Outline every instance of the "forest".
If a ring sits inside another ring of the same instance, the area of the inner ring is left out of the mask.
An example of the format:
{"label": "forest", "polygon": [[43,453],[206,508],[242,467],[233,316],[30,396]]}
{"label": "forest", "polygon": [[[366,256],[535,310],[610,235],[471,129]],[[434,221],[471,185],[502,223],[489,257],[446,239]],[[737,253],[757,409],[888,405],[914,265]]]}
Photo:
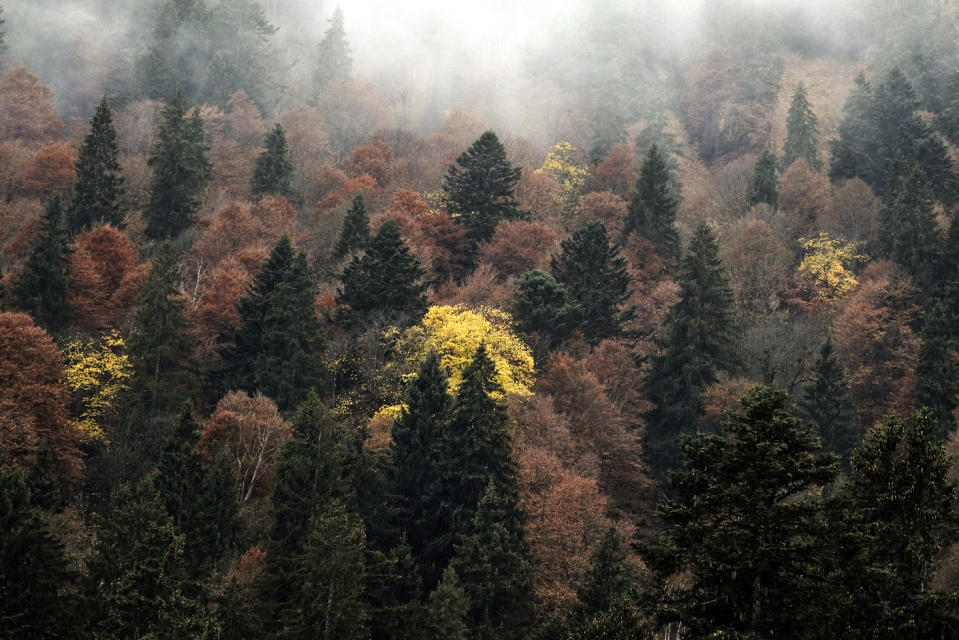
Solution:
{"label": "forest", "polygon": [[583,0],[475,3],[368,0],[0,0],[0,639],[285,640],[949,640],[959,638],[959,6],[955,0]]}

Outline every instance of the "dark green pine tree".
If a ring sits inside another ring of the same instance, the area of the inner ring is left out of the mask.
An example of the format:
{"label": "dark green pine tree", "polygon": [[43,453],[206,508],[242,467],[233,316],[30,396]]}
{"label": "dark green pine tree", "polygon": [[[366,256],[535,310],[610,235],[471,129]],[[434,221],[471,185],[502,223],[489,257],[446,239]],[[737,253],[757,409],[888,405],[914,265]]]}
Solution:
{"label": "dark green pine tree", "polygon": [[322,94],[331,84],[348,81],[352,70],[351,50],[346,36],[343,13],[338,5],[329,21],[329,26],[318,46],[316,70],[314,76],[314,95]]}
{"label": "dark green pine tree", "polygon": [[679,202],[671,188],[669,167],[654,143],[650,148],[642,168],[635,188],[630,197],[624,230],[625,234],[635,231],[651,241],[661,256],[668,259],[678,259],[680,255],[680,242],[675,223]]}
{"label": "dark green pine tree", "polygon": [[831,141],[831,157],[829,171],[830,179],[834,181],[859,177],[876,189],[883,177],[883,164],[877,157],[877,135],[875,117],[875,98],[873,89],[861,71],[856,78],[855,85],[846,101],[838,130],[839,137]]}
{"label": "dark green pine tree", "polygon": [[765,203],[776,209],[778,202],[778,161],[775,154],[767,147],[759,157],[756,162],[750,194],[750,205]]}
{"label": "dark green pine tree", "polygon": [[259,391],[273,399],[282,411],[291,411],[314,389],[318,388],[323,378],[322,364],[320,359],[323,343],[320,323],[315,311],[315,286],[304,252],[296,252],[285,234],[272,249],[269,257],[255,277],[246,294],[237,305],[241,321],[239,327],[227,327],[220,335],[220,351],[226,367],[219,377],[226,387],[243,389],[249,392]]}
{"label": "dark green pine tree", "polygon": [[69,239],[65,228],[62,204],[59,196],[54,196],[47,205],[41,220],[39,236],[30,254],[25,267],[12,288],[12,302],[15,307],[31,314],[38,325],[51,332],[56,332],[67,326],[72,312],[68,302],[69,257]]}
{"label": "dark green pine tree", "polygon": [[226,103],[237,91],[242,90],[256,102],[262,104],[271,98],[271,92],[278,86],[271,38],[278,30],[267,18],[261,3],[256,0],[222,0],[212,8],[206,34],[206,40],[203,44],[212,48],[213,52],[206,64],[207,82],[200,95],[204,102]]}
{"label": "dark green pine tree", "polygon": [[954,144],[959,143],[959,72],[955,72],[950,78],[947,89],[945,103],[941,113],[938,114],[938,120],[947,139]]}
{"label": "dark green pine tree", "polygon": [[363,194],[358,194],[352,201],[346,213],[337,242],[334,248],[334,255],[339,258],[367,248],[370,244],[371,240],[369,219]]}
{"label": "dark green pine tree", "polygon": [[942,241],[935,215],[935,202],[933,192],[927,177],[918,165],[914,165],[911,171],[905,170],[904,160],[898,155],[888,179],[879,221],[879,234],[880,248],[884,255],[903,267],[914,279],[918,286],[924,291],[929,292],[935,287],[935,270],[939,260],[938,256]]}
{"label": "dark green pine tree", "polygon": [[116,131],[106,96],[101,101],[91,121],[91,127],[80,149],[76,167],[76,180],[74,186],[74,194],[67,213],[68,226],[71,234],[75,235],[100,223],[108,223],[118,227],[123,225],[124,212],[120,200],[124,193]]}
{"label": "dark green pine tree", "polygon": [[158,247],[146,279],[140,288],[139,306],[134,325],[134,331],[129,341],[129,355],[135,371],[131,385],[142,406],[151,414],[167,412],[171,413],[193,394],[195,368],[190,324],[185,314],[185,301],[178,287],[179,277],[178,257],[172,242],[164,241]]}
{"label": "dark green pine tree", "polygon": [[139,93],[146,97],[158,100],[169,100],[171,96],[180,91],[193,100],[203,101],[209,81],[209,63],[213,57],[212,44],[208,38],[211,19],[211,13],[203,0],[166,0],[156,5],[155,21],[147,38],[145,53],[136,62],[135,75]]}
{"label": "dark green pine tree", "polygon": [[427,607],[425,628],[430,637],[448,640],[467,640],[468,634],[466,620],[470,607],[469,601],[453,567],[449,566],[444,571],[438,585],[430,594]]}
{"label": "dark green pine tree", "polygon": [[579,327],[588,340],[594,344],[604,339],[621,335],[623,324],[632,316],[632,309],[622,309],[629,296],[629,276],[626,270],[626,260],[619,255],[619,247],[609,241],[605,225],[597,221],[590,221],[575,231],[571,237],[561,243],[561,254],[552,256],[550,269],[555,279],[565,287],[571,301],[581,308],[581,320]]}
{"label": "dark green pine tree", "polygon": [[636,570],[628,563],[627,546],[621,535],[615,527],[610,526],[592,554],[590,567],[577,588],[577,609],[576,614],[585,620],[593,617],[611,608],[620,600],[628,595],[637,585]]}
{"label": "dark green pine tree", "polygon": [[802,422],[785,391],[761,385],[750,390],[742,400],[742,410],[730,412],[724,421],[723,434],[701,433],[685,438],[682,446],[688,465],[671,476],[674,498],[661,502],[657,510],[663,531],[660,542],[649,544],[642,555],[660,587],[680,570],[686,575],[684,589],[666,589],[661,604],[662,623],[680,622],[687,638],[797,638],[818,636],[807,634],[821,623],[816,613],[828,598],[816,576],[821,574],[824,521],[817,493],[836,476],[836,457],[820,452],[820,442],[811,425]]}
{"label": "dark green pine tree", "polygon": [[341,277],[342,285],[336,296],[336,303],[350,307],[346,317],[348,324],[360,325],[379,320],[395,324],[412,324],[418,321],[426,311],[427,303],[424,294],[423,272],[418,261],[401,237],[397,223],[391,219],[384,222],[362,257],[354,256],[351,262],[345,269]]}
{"label": "dark green pine tree", "polygon": [[515,514],[518,508],[514,489],[511,496],[504,495],[491,478],[478,504],[470,527],[461,534],[452,565],[462,577],[463,586],[470,603],[468,621],[474,637],[484,640],[514,639],[525,638],[533,622],[532,599],[532,571],[523,528],[515,525]]}
{"label": "dark green pine tree", "polygon": [[[943,249],[939,257],[940,261],[936,273],[938,289],[938,295],[944,306],[948,317],[959,317],[959,214],[953,212]],[[959,340],[959,326],[952,322],[951,328],[951,334],[954,339]],[[2,305],[2,298],[0,298],[0,305]]]}
{"label": "dark green pine tree", "polygon": [[537,269],[524,273],[515,279],[514,285],[518,290],[514,304],[514,316],[517,320],[520,330],[528,335],[538,337],[544,344],[546,350],[556,347],[566,340],[572,331],[581,325],[582,308],[576,302],[572,301],[564,285],[560,283],[550,274]]}
{"label": "dark green pine tree", "polygon": [[147,163],[153,172],[150,184],[150,196],[145,212],[147,236],[154,239],[177,236],[193,224],[195,215],[201,206],[203,193],[211,174],[211,166],[206,157],[207,146],[199,111],[194,109],[192,116],[187,117],[185,100],[182,92],[178,91],[172,101],[166,105],[162,112]]}
{"label": "dark green pine tree", "polygon": [[647,414],[649,462],[662,478],[667,470],[677,467],[680,462],[679,436],[693,432],[702,409],[702,391],[716,381],[719,371],[732,372],[736,364],[735,342],[732,315],[732,294],[724,268],[718,256],[718,246],[710,226],[703,222],[695,231],[680,265],[680,299],[668,312],[664,330],[663,355],[655,358],[646,383],[646,394],[655,407]]}
{"label": "dark green pine tree", "polygon": [[70,637],[75,624],[75,612],[71,596],[76,576],[70,569],[63,545],[49,530],[31,503],[30,495],[20,470],[2,469],[0,473],[0,547],[0,637],[16,640]]}
{"label": "dark green pine tree", "polygon": [[285,132],[281,124],[276,124],[273,130],[267,134],[264,143],[265,150],[256,160],[251,181],[251,193],[256,197],[267,195],[274,195],[289,196],[292,192],[291,179],[294,166],[289,157]]}
{"label": "dark green pine tree", "polygon": [[813,366],[813,379],[804,387],[801,408],[805,417],[817,426],[826,451],[837,453],[848,468],[849,455],[859,440],[859,432],[856,422],[855,409],[845,373],[835,351],[835,346],[830,335],[819,350],[819,355]]}
{"label": "dark green pine tree", "polygon": [[99,521],[94,551],[87,564],[88,580],[85,609],[88,617],[83,631],[93,637],[115,639],[143,637],[170,639],[197,636],[205,625],[202,613],[194,597],[195,588],[190,585],[183,559],[183,538],[176,533],[174,524],[149,476],[139,483],[135,490],[124,484],[115,491],[111,499],[111,512]]}
{"label": "dark green pine tree", "polygon": [[371,640],[417,640],[422,637],[423,613],[420,572],[405,536],[401,536],[399,543],[387,553],[376,551],[368,553],[366,565],[367,569],[366,594],[370,606]]}
{"label": "dark green pine tree", "polygon": [[956,343],[952,336],[954,330],[951,326],[942,303],[937,303],[927,312],[922,331],[916,373],[916,406],[928,409],[939,428],[936,434],[945,441],[955,429],[954,413],[957,406],[957,395],[959,395],[959,368],[954,357]]}
{"label": "dark green pine tree", "polygon": [[491,238],[498,223],[502,220],[521,219],[525,214],[518,209],[514,191],[522,173],[521,168],[512,166],[507,158],[505,149],[493,131],[486,131],[448,169],[443,181],[443,188],[450,214],[458,222],[466,227],[468,237],[474,244],[487,241]]}
{"label": "dark green pine tree", "polygon": [[818,171],[823,166],[819,158],[818,120],[808,100],[805,85],[800,81],[793,96],[787,118],[787,138],[784,144],[782,163],[783,171],[799,158],[805,159],[811,167]]}

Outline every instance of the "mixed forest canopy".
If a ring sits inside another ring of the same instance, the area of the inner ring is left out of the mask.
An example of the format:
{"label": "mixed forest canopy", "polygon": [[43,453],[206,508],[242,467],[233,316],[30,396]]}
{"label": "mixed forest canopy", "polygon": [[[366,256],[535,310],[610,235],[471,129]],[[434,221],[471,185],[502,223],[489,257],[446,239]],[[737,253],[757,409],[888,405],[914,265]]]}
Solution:
{"label": "mixed forest canopy", "polygon": [[959,636],[959,5],[950,1],[729,0],[485,3],[463,8],[439,2],[245,0],[0,0],[0,637],[403,640],[953,639]]}

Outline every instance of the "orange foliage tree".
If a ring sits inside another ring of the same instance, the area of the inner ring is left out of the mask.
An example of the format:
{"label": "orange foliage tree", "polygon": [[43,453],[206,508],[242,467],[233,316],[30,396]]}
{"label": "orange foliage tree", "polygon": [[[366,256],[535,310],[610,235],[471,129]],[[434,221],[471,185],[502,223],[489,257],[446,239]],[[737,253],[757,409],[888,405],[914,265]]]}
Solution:
{"label": "orange foliage tree", "polygon": [[559,244],[562,234],[554,228],[542,222],[516,221],[504,221],[497,225],[492,239],[482,248],[481,261],[491,264],[501,275],[504,279],[534,269],[547,270],[551,253],[559,253]]}
{"label": "orange foliage tree", "polygon": [[0,140],[19,140],[29,145],[40,145],[58,138],[63,132],[65,128],[52,102],[53,93],[50,88],[40,83],[38,78],[25,67],[16,67],[7,72],[0,80]]}
{"label": "orange foliage tree", "polygon": [[100,330],[116,325],[137,301],[139,286],[145,278],[149,265],[138,265],[136,252],[132,243],[124,233],[107,224],[80,234],[74,241],[71,253],[69,299],[77,326],[87,330]]}
{"label": "orange foliage tree", "polygon": [[77,151],[72,144],[65,142],[43,145],[23,168],[20,178],[20,190],[24,195],[41,198],[45,200],[54,195],[58,195],[65,199],[70,197],[75,176],[75,167],[77,159]]}
{"label": "orange foliage tree", "polygon": [[604,159],[598,164],[593,173],[593,178],[591,185],[595,191],[607,191],[625,198],[633,189],[639,176],[639,167],[631,146],[626,144],[616,144],[611,146]]}

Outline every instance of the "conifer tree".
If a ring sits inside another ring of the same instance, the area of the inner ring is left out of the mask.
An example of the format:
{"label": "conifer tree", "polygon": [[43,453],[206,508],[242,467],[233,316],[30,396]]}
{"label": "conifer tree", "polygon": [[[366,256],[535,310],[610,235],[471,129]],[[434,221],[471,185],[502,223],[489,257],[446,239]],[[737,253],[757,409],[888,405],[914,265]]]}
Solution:
{"label": "conifer tree", "polygon": [[362,257],[354,256],[351,262],[345,269],[341,277],[342,285],[336,296],[336,302],[349,306],[348,321],[353,324],[362,324],[377,319],[383,319],[391,323],[412,324],[418,321],[427,308],[424,292],[427,287],[422,281],[424,275],[418,260],[410,251],[400,234],[398,225],[393,219],[385,221]]}
{"label": "conifer tree", "polygon": [[284,235],[272,249],[269,257],[255,277],[246,294],[237,305],[241,321],[239,327],[229,327],[220,335],[221,351],[225,364],[224,381],[230,388],[262,393],[274,400],[282,411],[291,411],[305,398],[309,391],[318,387],[323,379],[320,355],[322,348],[321,327],[315,311],[315,287],[304,252],[295,252],[289,238]]}
{"label": "conifer tree", "polygon": [[818,120],[808,100],[805,86],[801,81],[794,92],[787,119],[787,138],[784,145],[782,163],[783,171],[799,158],[805,159],[811,167],[817,171],[821,169],[822,164],[819,158],[818,141]]}
{"label": "conifer tree", "polygon": [[487,241],[491,238],[498,223],[502,220],[520,219],[525,215],[518,209],[514,191],[522,172],[521,168],[512,166],[506,156],[506,151],[494,132],[486,131],[448,169],[443,181],[443,188],[450,214],[458,222],[466,227],[468,238],[475,244]]}
{"label": "conifer tree", "polygon": [[916,406],[927,408],[938,427],[936,434],[945,441],[955,428],[954,414],[959,393],[959,369],[954,357],[956,344],[942,304],[936,302],[927,314],[922,331],[916,373]]}
{"label": "conifer tree", "polygon": [[193,341],[188,320],[185,314],[185,301],[178,287],[179,277],[178,257],[172,243],[164,240],[159,246],[146,279],[140,288],[139,307],[136,315],[134,332],[129,341],[129,355],[134,368],[133,389],[138,393],[140,400],[151,413],[167,411],[178,406],[193,393],[192,379],[195,369],[193,359]]}
{"label": "conifer tree", "polygon": [[470,609],[469,601],[453,567],[449,565],[444,571],[437,587],[430,593],[426,621],[426,628],[433,638],[442,638],[446,640],[467,640],[467,634],[466,617]]}
{"label": "conifer tree", "polygon": [[680,300],[669,310],[665,323],[664,354],[654,359],[646,384],[647,397],[656,405],[647,415],[649,457],[651,466],[661,474],[679,464],[679,435],[693,432],[702,409],[701,395],[705,388],[716,381],[718,372],[734,370],[736,362],[732,321],[732,294],[724,268],[718,256],[718,246],[710,226],[703,222],[695,231],[680,265]]}
{"label": "conifer tree", "polygon": [[888,180],[879,222],[879,233],[880,247],[884,255],[903,267],[923,290],[928,291],[934,286],[934,273],[942,240],[935,217],[933,192],[926,176],[918,165],[914,165],[911,171],[903,172],[905,160],[898,155]]}
{"label": "conifer tree", "polygon": [[251,181],[251,193],[256,197],[266,195],[276,195],[287,196],[292,193],[291,180],[293,169],[293,164],[289,157],[285,132],[281,124],[276,124],[272,131],[267,134],[264,143],[265,149],[256,160]]}
{"label": "conifer tree", "polygon": [[75,235],[100,223],[108,223],[118,227],[122,226],[124,214],[120,201],[124,193],[117,140],[117,133],[112,120],[112,114],[105,95],[101,101],[91,121],[90,131],[85,138],[76,165],[76,180],[74,186],[74,194],[67,213],[70,233]]}
{"label": "conifer tree", "polygon": [[823,561],[819,556],[825,531],[816,493],[836,475],[836,457],[820,453],[820,443],[811,426],[802,422],[785,391],[760,385],[750,390],[742,400],[742,409],[726,415],[722,434],[700,433],[684,439],[682,447],[688,464],[670,478],[675,496],[660,503],[657,511],[664,530],[661,541],[648,545],[643,556],[660,585],[678,571],[685,571],[687,588],[667,590],[662,605],[663,623],[680,622],[686,630],[684,638],[726,637],[747,638],[802,637],[821,622],[812,612],[828,598],[813,577],[818,574]]}
{"label": "conifer tree", "polygon": [[778,180],[777,169],[778,161],[774,153],[766,147],[756,162],[750,195],[750,205],[765,203],[776,209],[778,202]]}
{"label": "conifer tree", "polygon": [[804,416],[817,426],[825,450],[839,455],[844,463],[848,465],[849,455],[859,438],[855,415],[855,409],[845,373],[837,357],[832,337],[828,335],[819,352],[819,356],[813,366],[813,379],[805,386],[801,406]]}
{"label": "conifer tree", "polygon": [[839,125],[839,137],[831,141],[831,156],[829,176],[834,181],[859,177],[875,188],[881,177],[882,163],[877,157],[877,142],[874,99],[874,90],[861,71],[857,76],[854,86],[844,105],[842,118]]}
{"label": "conifer tree", "polygon": [[31,497],[21,472],[14,469],[0,469],[0,589],[0,637],[16,640],[31,640],[38,638],[67,637],[75,622],[71,617],[75,614],[69,593],[76,577],[71,570],[62,544],[50,531],[32,505]]}
{"label": "conifer tree", "polygon": [[623,538],[614,526],[610,526],[592,554],[590,566],[577,590],[578,609],[577,614],[582,618],[587,619],[608,610],[620,599],[627,595],[635,585],[637,576],[628,562],[627,549]]}
{"label": "conifer tree", "polygon": [[625,234],[635,231],[647,238],[652,242],[661,256],[668,259],[679,259],[680,247],[679,235],[675,225],[675,219],[679,204],[678,199],[671,190],[669,167],[654,143],[650,148],[642,168],[635,189],[630,195],[629,207],[624,229]]}
{"label": "conifer tree", "polygon": [[345,33],[343,12],[338,5],[329,21],[329,25],[318,47],[317,66],[314,78],[314,95],[322,94],[332,83],[343,82],[349,79],[352,68],[351,50]]}
{"label": "conifer tree", "polygon": [[555,279],[565,287],[571,301],[578,305],[581,311],[581,321],[579,327],[590,342],[597,343],[603,339],[620,335],[622,331],[622,325],[632,316],[632,309],[622,309],[629,296],[629,276],[626,270],[626,260],[619,255],[619,247],[608,240],[606,226],[596,220],[583,225],[561,244],[561,254],[552,256],[550,269]]}
{"label": "conifer tree", "polygon": [[71,313],[68,297],[69,259],[69,240],[64,224],[62,204],[59,196],[53,196],[42,215],[39,237],[30,254],[24,269],[15,283],[12,291],[13,305],[31,314],[38,325],[51,332],[55,332],[67,326]]}
{"label": "conifer tree", "polygon": [[367,573],[366,594],[370,605],[371,635],[372,640],[417,640],[422,636],[423,608],[421,601],[421,581],[420,572],[405,536],[401,536],[398,544],[385,554],[377,550],[367,554]]}
{"label": "conifer tree", "polygon": [[551,348],[560,345],[581,322],[582,308],[575,302],[571,301],[567,289],[550,274],[537,269],[527,272],[517,277],[514,283],[518,290],[515,300],[515,317],[521,330],[526,334],[539,336]]}
{"label": "conifer tree", "polygon": [[211,166],[206,157],[207,146],[203,130],[203,124],[197,109],[187,118],[184,94],[179,90],[169,104],[163,109],[147,163],[153,171],[150,186],[150,195],[145,214],[147,224],[146,233],[150,238],[156,239],[176,236],[192,225],[196,213],[200,208],[203,193],[211,174]]}
{"label": "conifer tree", "polygon": [[369,219],[363,194],[358,194],[352,201],[346,213],[334,251],[335,257],[342,257],[359,251],[368,247],[371,241]]}

